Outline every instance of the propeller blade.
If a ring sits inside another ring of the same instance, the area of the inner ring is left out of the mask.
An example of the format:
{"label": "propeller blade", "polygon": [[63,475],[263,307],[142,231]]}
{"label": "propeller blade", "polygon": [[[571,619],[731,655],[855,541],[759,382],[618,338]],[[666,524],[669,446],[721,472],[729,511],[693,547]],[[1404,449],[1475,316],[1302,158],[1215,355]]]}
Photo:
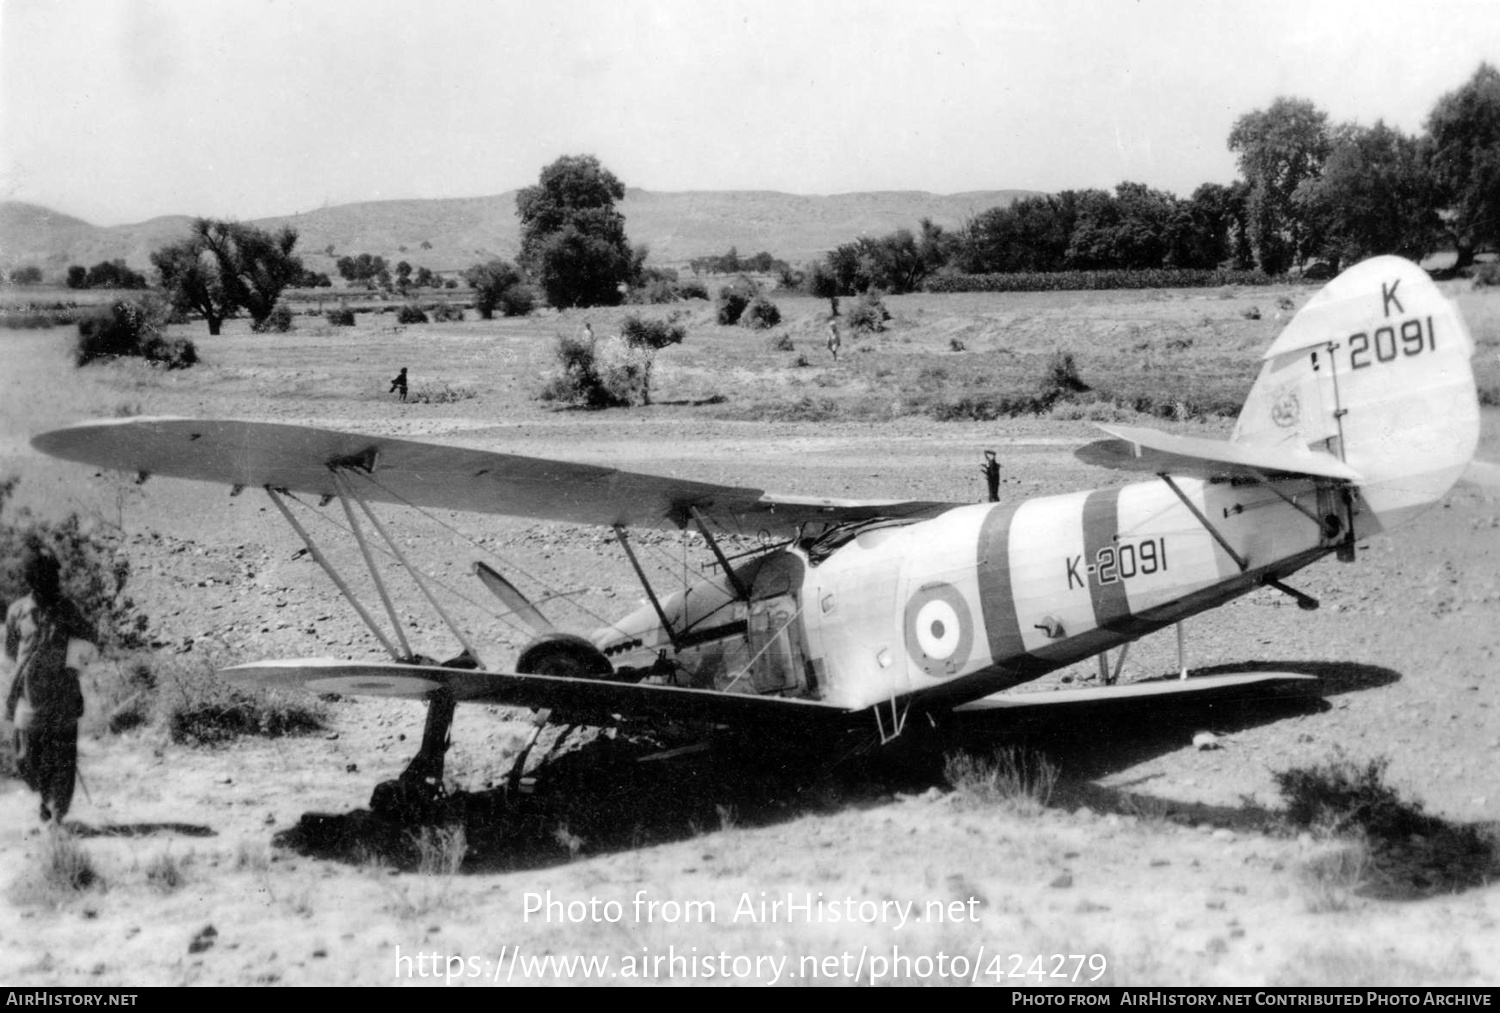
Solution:
{"label": "propeller blade", "polygon": [[482,561],[476,561],[473,567],[474,572],[485,586],[517,617],[539,634],[543,634],[554,631],[555,627],[547,620],[533,603],[502,575]]}

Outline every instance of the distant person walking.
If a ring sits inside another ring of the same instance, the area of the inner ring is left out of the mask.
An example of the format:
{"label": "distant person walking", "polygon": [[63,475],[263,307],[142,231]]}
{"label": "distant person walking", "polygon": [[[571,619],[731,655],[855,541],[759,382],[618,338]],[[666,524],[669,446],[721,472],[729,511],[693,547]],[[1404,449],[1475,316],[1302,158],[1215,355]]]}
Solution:
{"label": "distant person walking", "polygon": [[837,319],[831,317],[827,326],[827,347],[835,363],[841,346],[841,340],[838,326]]}
{"label": "distant person walking", "polygon": [[60,825],[69,810],[75,786],[77,755],[77,725],[85,707],[78,670],[93,647],[95,634],[75,604],[62,596],[59,561],[50,552],[38,547],[28,549],[22,564],[22,577],[30,592],[9,607],[6,618],[6,655],[14,664],[14,673],[5,704],[5,718],[13,724],[16,762],[24,782],[41,796],[40,819]]}
{"label": "distant person walking", "polygon": [[398,392],[401,402],[407,401],[408,390],[407,367],[403,367],[397,376],[392,380],[389,392]]}
{"label": "distant person walking", "polygon": [[590,322],[586,320],[583,324],[582,330],[583,332],[583,340],[591,345],[594,343],[595,337]]}
{"label": "distant person walking", "polygon": [[987,484],[988,500],[993,503],[999,501],[1000,466],[996,458],[996,452],[992,450],[985,450],[984,454],[985,460],[981,467]]}

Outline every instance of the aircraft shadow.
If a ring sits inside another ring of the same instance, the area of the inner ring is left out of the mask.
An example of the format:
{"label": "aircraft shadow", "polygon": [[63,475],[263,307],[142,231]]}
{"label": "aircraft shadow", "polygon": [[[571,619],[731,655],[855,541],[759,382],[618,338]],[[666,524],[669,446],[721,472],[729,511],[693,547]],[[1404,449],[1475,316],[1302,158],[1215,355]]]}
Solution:
{"label": "aircraft shadow", "polygon": [[[957,749],[980,754],[1011,745],[1043,752],[1062,772],[1049,807],[1130,816],[1144,823],[1163,822],[1281,835],[1293,833],[1282,813],[1248,799],[1238,806],[1207,805],[1150,793],[1148,779],[1106,788],[1096,780],[1189,745],[1197,730],[1228,734],[1328,709],[1321,697],[1240,690],[1239,694],[1170,704],[1086,706],[1018,721],[964,722],[949,728],[911,731],[892,747],[861,752],[856,741],[842,743],[848,754],[831,759],[830,750],[769,752],[764,740],[718,743],[711,750],[667,760],[641,762],[662,744],[621,735],[601,736],[537,769],[533,791],[513,795],[503,788],[453,794],[426,820],[429,830],[360,809],[345,813],[305,815],[296,827],[278,834],[274,843],[311,856],[357,864],[376,862],[399,869],[433,871],[443,840],[431,828],[464,829],[464,873],[491,873],[562,865],[577,858],[685,840],[728,826],[761,828],[812,814],[889,804],[894,794],[947,788],[944,761]],[[1385,865],[1405,870],[1381,876],[1378,889],[1384,896],[1420,896],[1475,887],[1500,873],[1494,832],[1483,827],[1459,827],[1426,817],[1425,834]],[[1214,671],[1277,670],[1319,675],[1327,692],[1352,692],[1387,684],[1401,677],[1389,669],[1343,663],[1282,662],[1222,667]]]}

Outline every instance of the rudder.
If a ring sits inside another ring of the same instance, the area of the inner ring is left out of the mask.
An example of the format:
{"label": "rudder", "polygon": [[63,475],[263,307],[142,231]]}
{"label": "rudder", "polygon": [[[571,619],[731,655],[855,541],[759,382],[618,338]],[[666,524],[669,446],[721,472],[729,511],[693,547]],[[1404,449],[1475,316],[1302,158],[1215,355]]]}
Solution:
{"label": "rudder", "polygon": [[1266,352],[1263,366],[1236,424],[1232,440],[1253,445],[1321,449],[1346,462],[1363,476],[1358,489],[1364,508],[1356,510],[1356,534],[1361,537],[1402,523],[1441,498],[1468,467],[1478,441],[1480,418],[1471,362],[1474,345],[1458,309],[1417,265],[1398,257],[1384,256],[1362,262],[1337,277],[1313,297]]}

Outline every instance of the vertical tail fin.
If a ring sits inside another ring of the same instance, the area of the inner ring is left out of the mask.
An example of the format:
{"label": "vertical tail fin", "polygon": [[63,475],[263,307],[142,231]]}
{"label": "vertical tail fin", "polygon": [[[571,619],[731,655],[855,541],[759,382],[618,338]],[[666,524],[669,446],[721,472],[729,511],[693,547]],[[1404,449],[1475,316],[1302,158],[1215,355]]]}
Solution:
{"label": "vertical tail fin", "polygon": [[1251,445],[1325,449],[1364,475],[1355,530],[1360,537],[1401,523],[1441,498],[1465,471],[1477,446],[1480,418],[1471,362],[1474,344],[1455,305],[1445,298],[1422,269],[1398,257],[1384,256],[1362,262],[1335,278],[1309,301],[1265,354],[1262,368],[1236,424],[1233,440]]}

